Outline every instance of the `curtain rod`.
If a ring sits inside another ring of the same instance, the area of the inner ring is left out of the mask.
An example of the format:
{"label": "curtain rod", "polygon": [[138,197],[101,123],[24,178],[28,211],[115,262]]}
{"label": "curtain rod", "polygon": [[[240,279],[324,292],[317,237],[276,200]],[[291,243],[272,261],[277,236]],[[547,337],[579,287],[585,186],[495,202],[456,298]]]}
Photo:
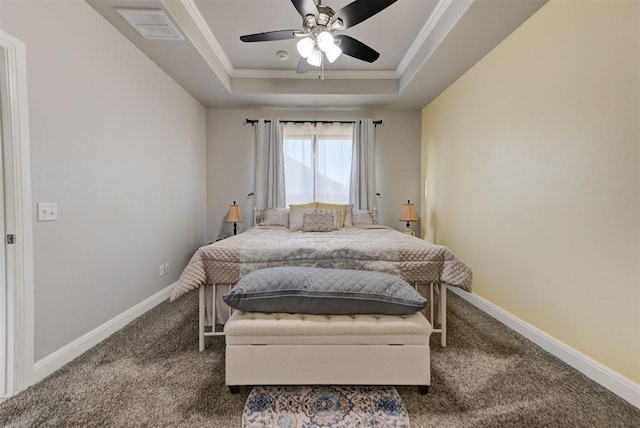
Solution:
{"label": "curtain rod", "polygon": [[[356,121],[336,121],[314,120],[281,120],[280,123],[296,123],[300,124],[307,123],[319,123],[328,124],[335,123],[348,124],[352,124]],[[251,119],[245,118],[246,124],[253,125],[257,123],[259,119]],[[381,119],[373,121],[374,126],[382,125],[383,121]],[[265,122],[270,123],[272,120],[265,120]]]}

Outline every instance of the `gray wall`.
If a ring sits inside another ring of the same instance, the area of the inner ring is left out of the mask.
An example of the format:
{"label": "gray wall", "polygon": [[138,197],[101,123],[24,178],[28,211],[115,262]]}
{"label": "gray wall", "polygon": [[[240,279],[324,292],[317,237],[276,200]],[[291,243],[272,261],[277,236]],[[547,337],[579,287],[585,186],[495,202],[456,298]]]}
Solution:
{"label": "gray wall", "polygon": [[[245,118],[274,117],[293,120],[350,120],[365,117],[383,120],[383,126],[376,126],[377,191],[382,195],[378,202],[380,223],[402,231],[404,224],[398,221],[403,203],[410,198],[419,208],[420,184],[421,114],[419,110],[335,110],[265,110],[209,109],[207,113],[207,139],[208,239],[213,240],[218,237],[232,234],[232,226],[224,222],[230,204],[235,200],[239,203],[244,222],[240,226],[242,231],[251,225],[252,207],[253,200],[246,196],[253,191],[254,151],[254,128],[244,122]],[[419,231],[419,224],[413,224],[414,230]]]}
{"label": "gray wall", "polygon": [[[3,2],[0,23],[4,31],[25,42],[27,51],[29,110],[34,211],[36,202],[58,202],[59,221],[34,224],[35,300],[35,361],[39,360],[173,283],[205,235],[206,190],[205,137],[205,109],[189,95],[83,1],[30,1],[26,2]],[[170,262],[170,275],[159,277],[159,265]]]}

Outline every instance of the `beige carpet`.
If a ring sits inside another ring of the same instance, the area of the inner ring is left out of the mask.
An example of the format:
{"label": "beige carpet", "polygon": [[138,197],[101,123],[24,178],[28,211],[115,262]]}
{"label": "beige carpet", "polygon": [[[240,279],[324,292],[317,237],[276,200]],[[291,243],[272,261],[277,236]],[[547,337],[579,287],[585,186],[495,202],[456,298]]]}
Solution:
{"label": "beige carpet", "polygon": [[[240,427],[244,405],[251,388],[244,386],[239,394],[230,395],[224,383],[224,341],[222,337],[208,338],[205,353],[197,352],[197,293],[193,292],[175,302],[162,304],[41,382],[0,405],[0,426],[28,427],[55,426],[74,427],[97,426],[120,427]],[[414,387],[397,387],[413,427],[640,427],[640,410],[634,407],[548,354],[456,296],[449,293],[448,312],[449,339],[447,348],[440,348],[438,335],[432,336],[432,384],[428,395],[420,395]]]}

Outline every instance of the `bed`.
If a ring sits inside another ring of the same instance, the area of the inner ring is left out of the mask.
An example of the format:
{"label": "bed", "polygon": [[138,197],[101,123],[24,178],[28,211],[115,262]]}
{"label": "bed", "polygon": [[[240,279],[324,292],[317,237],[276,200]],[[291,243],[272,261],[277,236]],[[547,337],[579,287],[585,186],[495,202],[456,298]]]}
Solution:
{"label": "bed", "polygon": [[[344,227],[328,232],[307,232],[280,226],[255,226],[240,234],[199,248],[182,273],[172,293],[171,301],[195,289],[199,289],[199,350],[204,350],[205,337],[225,334],[215,330],[215,321],[208,330],[206,313],[222,322],[222,314],[230,315],[230,310],[216,311],[216,307],[222,304],[215,294],[218,287],[226,291],[248,273],[264,268],[280,266],[293,266],[364,270],[383,272],[398,276],[417,287],[426,287],[427,298],[430,303],[427,318],[435,325],[434,320],[439,318],[441,328],[434,328],[432,332],[441,334],[441,345],[446,347],[446,287],[451,286],[471,291],[472,272],[454,253],[444,246],[436,245],[385,226],[370,224],[351,227]],[[439,304],[439,314],[434,313],[436,300]]]}

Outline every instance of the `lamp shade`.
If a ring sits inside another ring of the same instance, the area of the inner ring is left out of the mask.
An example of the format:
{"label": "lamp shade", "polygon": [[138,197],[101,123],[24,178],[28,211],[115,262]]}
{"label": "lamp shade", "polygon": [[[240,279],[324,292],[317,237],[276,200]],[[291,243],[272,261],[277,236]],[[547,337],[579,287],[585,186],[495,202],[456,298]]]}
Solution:
{"label": "lamp shade", "polygon": [[231,223],[241,223],[242,221],[238,205],[236,205],[235,200],[233,205],[230,205],[228,215],[226,221],[226,222]]}
{"label": "lamp shade", "polygon": [[407,221],[405,222],[419,221],[419,218],[418,218],[416,213],[414,204],[410,203],[409,199],[405,205],[404,203],[399,221]]}

